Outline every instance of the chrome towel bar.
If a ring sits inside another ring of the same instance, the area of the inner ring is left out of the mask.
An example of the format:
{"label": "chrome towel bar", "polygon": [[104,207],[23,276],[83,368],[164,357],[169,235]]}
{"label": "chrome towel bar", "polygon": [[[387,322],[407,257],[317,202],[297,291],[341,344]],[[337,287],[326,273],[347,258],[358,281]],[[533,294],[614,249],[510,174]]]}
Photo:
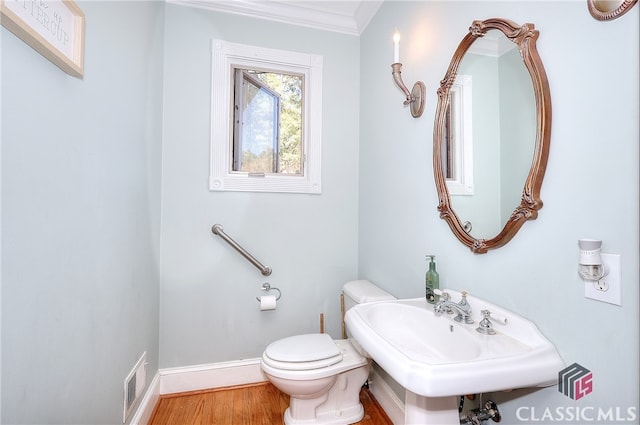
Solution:
{"label": "chrome towel bar", "polygon": [[218,224],[214,224],[211,229],[212,233],[219,236],[223,239],[243,256],[257,268],[260,270],[263,276],[270,276],[272,272],[271,268],[269,266],[265,266],[254,257],[224,232],[222,225]]}

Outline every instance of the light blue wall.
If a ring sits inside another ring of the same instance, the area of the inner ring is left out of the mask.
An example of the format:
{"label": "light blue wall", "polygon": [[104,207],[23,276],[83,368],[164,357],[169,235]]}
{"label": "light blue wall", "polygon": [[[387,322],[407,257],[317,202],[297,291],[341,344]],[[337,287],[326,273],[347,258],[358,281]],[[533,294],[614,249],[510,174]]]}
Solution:
{"label": "light blue wall", "polygon": [[[519,423],[514,413],[520,406],[536,406],[540,415],[545,408],[565,405],[638,407],[638,224],[639,220],[638,201],[638,74],[638,6],[616,21],[598,22],[589,15],[585,2],[557,2],[385,2],[361,38],[360,164],[359,243],[359,277],[369,279],[400,297],[422,296],[424,288],[425,254],[437,254],[442,287],[463,288],[531,318],[558,349],[566,363],[578,362],[594,372],[594,392],[575,403],[553,387],[525,395],[521,391],[496,396],[504,410],[504,424]],[[483,255],[474,254],[453,237],[445,221],[440,219],[436,209],[438,201],[432,175],[432,139],[437,89],[453,53],[473,20],[502,16],[518,23],[531,22],[541,31],[537,46],[548,74],[553,105],[553,123],[550,156],[542,192],[544,206],[537,220],[527,223],[507,246]],[[576,273],[578,237],[603,238],[603,252],[622,254],[623,306],[619,307],[584,298],[584,288]],[[420,78],[426,83],[428,96],[424,117],[414,120],[402,105],[402,97],[389,76],[392,53],[391,37],[396,28],[402,33],[401,60],[404,64],[403,77],[408,84]]]}
{"label": "light blue wall", "polygon": [[2,56],[2,424],[114,424],[122,422],[123,381],[145,349],[148,353],[149,381],[158,370],[159,242],[163,14],[163,2],[80,2],[87,19],[84,80],[70,77],[5,29],[1,30]]}
{"label": "light blue wall", "polygon": [[[359,57],[359,38],[355,37],[168,4],[166,11],[165,76],[165,126],[163,156],[162,206],[161,329],[161,367],[170,367],[259,357],[268,343],[284,336],[319,330],[319,314],[324,313],[328,332],[337,338],[340,334],[339,294],[342,283],[356,278],[357,247]],[[216,192],[208,191],[210,132],[211,51],[210,42],[212,37],[238,43],[323,55],[322,195]],[[225,231],[263,263],[272,267],[273,273],[268,279],[209,229],[216,223],[222,224]],[[265,280],[281,290],[283,294],[276,311],[261,312],[255,297],[261,295],[260,286]]]}

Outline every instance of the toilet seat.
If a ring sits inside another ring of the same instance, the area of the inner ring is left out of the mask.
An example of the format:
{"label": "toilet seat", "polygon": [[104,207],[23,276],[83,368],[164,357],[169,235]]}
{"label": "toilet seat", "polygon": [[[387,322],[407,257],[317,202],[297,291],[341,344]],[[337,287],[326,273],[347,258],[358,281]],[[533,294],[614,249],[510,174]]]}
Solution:
{"label": "toilet seat", "polygon": [[285,338],[274,342],[266,348],[263,357],[264,362],[270,366],[284,370],[293,370],[300,371],[324,368],[333,365],[342,361],[343,355],[340,349],[328,334],[305,334]]}
{"label": "toilet seat", "polygon": [[[335,356],[328,355],[325,359],[301,362],[274,360],[267,354],[267,350],[263,353],[261,361],[261,368],[265,373],[282,379],[299,380],[303,381],[323,378],[336,375],[345,371],[366,365],[369,361],[359,353],[348,340],[333,340],[328,336],[322,337],[325,341],[325,349],[329,350],[328,342],[334,346],[337,350],[339,354]],[[304,345],[299,345],[299,341],[305,341],[306,339],[297,339],[299,336],[294,336],[295,339],[286,344],[295,342],[300,349],[304,349]],[[269,353],[277,357],[278,353],[279,344],[274,348],[268,349]],[[331,353],[331,351],[320,350],[321,353]],[[291,358],[284,353],[280,353],[285,358]],[[283,340],[272,343],[275,344]],[[309,356],[314,357],[310,353]]]}

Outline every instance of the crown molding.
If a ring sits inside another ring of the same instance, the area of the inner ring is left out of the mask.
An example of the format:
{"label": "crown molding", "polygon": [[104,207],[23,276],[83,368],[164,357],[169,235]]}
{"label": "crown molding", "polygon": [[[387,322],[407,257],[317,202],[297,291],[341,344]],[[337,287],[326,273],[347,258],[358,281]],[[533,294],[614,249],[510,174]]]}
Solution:
{"label": "crown molding", "polygon": [[277,0],[165,0],[169,3],[198,8],[219,12],[228,13],[317,29],[359,36],[377,12],[384,0],[361,0],[329,1]]}

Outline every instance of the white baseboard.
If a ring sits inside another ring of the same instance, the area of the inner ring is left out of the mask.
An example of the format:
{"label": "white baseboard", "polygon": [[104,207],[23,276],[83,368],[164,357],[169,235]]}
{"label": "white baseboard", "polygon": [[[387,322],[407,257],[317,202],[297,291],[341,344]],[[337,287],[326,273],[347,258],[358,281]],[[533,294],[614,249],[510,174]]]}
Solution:
{"label": "white baseboard", "polygon": [[[160,369],[154,377],[132,419],[130,425],[147,425],[160,395],[193,391],[264,382],[267,380],[260,367],[260,358],[207,364],[194,366]],[[395,425],[404,424],[404,405],[383,378],[374,371],[372,371],[370,390],[380,405]]]}
{"label": "white baseboard", "polygon": [[201,390],[262,382],[268,381],[261,370],[259,357],[254,359],[240,360],[193,366],[162,369],[159,371],[160,377],[160,394],[167,394]]}
{"label": "white baseboard", "polygon": [[378,403],[385,412],[394,425],[400,425],[404,424],[405,415],[404,406],[404,402],[398,398],[398,397],[392,389],[383,378],[373,368],[372,370],[370,380],[369,389]]}
{"label": "white baseboard", "polygon": [[217,363],[194,366],[161,369],[157,372],[147,390],[130,423],[132,425],[148,425],[160,395],[193,391],[263,382],[267,380],[260,368],[260,358]]}

